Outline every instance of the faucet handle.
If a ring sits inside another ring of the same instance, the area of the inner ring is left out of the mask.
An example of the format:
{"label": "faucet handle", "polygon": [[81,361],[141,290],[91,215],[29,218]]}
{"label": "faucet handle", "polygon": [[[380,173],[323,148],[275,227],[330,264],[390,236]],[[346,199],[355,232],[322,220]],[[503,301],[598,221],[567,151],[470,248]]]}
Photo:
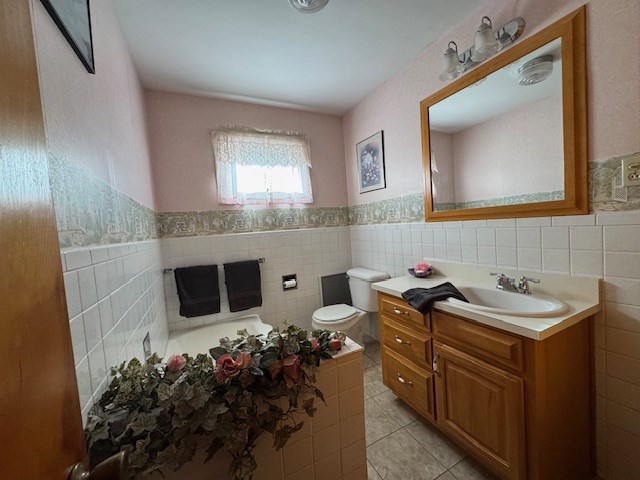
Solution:
{"label": "faucet handle", "polygon": [[518,291],[525,294],[530,294],[531,292],[529,285],[529,282],[534,283],[540,283],[540,280],[536,278],[531,278],[523,275],[520,279],[518,285]]}
{"label": "faucet handle", "polygon": [[492,272],[491,271],[490,275],[493,276],[505,277],[505,274],[504,273]]}
{"label": "faucet handle", "polygon": [[540,279],[524,276],[522,276],[520,280],[520,282],[529,282],[538,284],[540,283]]}

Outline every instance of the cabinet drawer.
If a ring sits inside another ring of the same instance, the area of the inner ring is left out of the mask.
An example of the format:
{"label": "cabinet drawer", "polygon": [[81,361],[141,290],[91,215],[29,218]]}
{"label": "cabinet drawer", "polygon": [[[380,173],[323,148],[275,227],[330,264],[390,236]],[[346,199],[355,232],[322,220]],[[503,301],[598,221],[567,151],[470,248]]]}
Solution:
{"label": "cabinet drawer", "polygon": [[434,420],[434,384],[433,373],[425,370],[411,363],[387,347],[382,346],[382,355],[383,379],[385,385],[395,392],[398,396],[420,413],[431,420]]}
{"label": "cabinet drawer", "polygon": [[433,333],[436,337],[454,345],[463,350],[477,355],[492,363],[502,365],[519,371],[523,371],[523,340],[518,337],[497,331],[477,324],[433,309],[431,316],[433,324]]}
{"label": "cabinet drawer", "polygon": [[428,317],[409,306],[404,300],[381,294],[379,294],[379,310],[380,314],[384,314],[389,317],[402,322],[408,322],[408,324],[425,326],[429,331],[430,327]]}
{"label": "cabinet drawer", "polygon": [[419,365],[431,370],[432,352],[432,345],[431,336],[406,327],[399,323],[385,316],[381,316],[382,330],[381,334],[382,344],[396,351],[406,358]]}

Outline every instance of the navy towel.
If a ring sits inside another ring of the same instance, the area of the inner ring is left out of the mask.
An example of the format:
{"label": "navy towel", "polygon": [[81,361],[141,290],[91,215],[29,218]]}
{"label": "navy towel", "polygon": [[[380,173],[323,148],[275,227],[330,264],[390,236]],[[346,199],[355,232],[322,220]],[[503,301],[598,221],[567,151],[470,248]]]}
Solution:
{"label": "navy towel", "polygon": [[434,302],[447,299],[447,298],[452,297],[468,303],[468,300],[460,293],[458,289],[449,282],[447,282],[435,287],[429,288],[416,288],[410,289],[402,293],[402,297],[414,308],[423,314],[429,313]]}
{"label": "navy towel", "polygon": [[230,311],[233,312],[245,310],[262,305],[261,282],[261,278],[259,264],[258,260],[250,260],[224,264],[225,280],[229,303]]}
{"label": "navy towel", "polygon": [[180,315],[186,317],[194,317],[216,313],[220,313],[220,297],[218,279],[218,269],[217,265],[210,265],[206,266],[197,266],[182,268],[175,268],[174,273],[178,295],[180,302]]}

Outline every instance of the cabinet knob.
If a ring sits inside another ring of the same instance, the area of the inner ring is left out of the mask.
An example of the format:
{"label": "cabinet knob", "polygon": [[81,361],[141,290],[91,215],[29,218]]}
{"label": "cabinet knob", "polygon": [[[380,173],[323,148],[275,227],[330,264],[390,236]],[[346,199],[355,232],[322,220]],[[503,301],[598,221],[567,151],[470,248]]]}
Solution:
{"label": "cabinet knob", "polygon": [[400,337],[397,335],[395,335],[395,339],[398,344],[403,344],[410,345],[410,342],[406,340],[404,340]]}
{"label": "cabinet knob", "polygon": [[403,315],[408,316],[410,312],[401,310],[396,307],[395,306],[393,310],[395,314],[399,315]]}
{"label": "cabinet knob", "polygon": [[405,380],[400,373],[397,373],[397,378],[400,383],[407,385],[413,385],[413,382],[409,380]]}

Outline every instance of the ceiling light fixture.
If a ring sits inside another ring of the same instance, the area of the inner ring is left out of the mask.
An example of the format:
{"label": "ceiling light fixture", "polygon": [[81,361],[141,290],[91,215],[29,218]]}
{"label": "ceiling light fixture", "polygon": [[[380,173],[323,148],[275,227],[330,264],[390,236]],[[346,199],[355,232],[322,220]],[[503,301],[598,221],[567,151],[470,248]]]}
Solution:
{"label": "ceiling light fixture", "polygon": [[290,5],[299,12],[307,14],[315,13],[319,11],[324,8],[327,4],[329,0],[288,0]]}
{"label": "ceiling light fixture", "polygon": [[546,55],[528,61],[518,68],[518,84],[522,86],[527,86],[539,83],[547,79],[551,74],[553,70],[553,55]]}
{"label": "ceiling light fixture", "polygon": [[[457,77],[459,73],[463,73],[477,65],[512,43],[522,35],[525,27],[525,22],[523,18],[517,17],[502,26],[494,33],[491,21],[488,17],[484,16],[476,33],[474,45],[458,55],[456,42],[449,42],[448,47],[444,54],[445,60],[444,68],[439,76],[440,80],[445,81],[453,79]],[[456,63],[451,54],[452,44],[456,46],[455,50],[455,54],[457,58],[457,71],[455,74],[452,69]]]}

